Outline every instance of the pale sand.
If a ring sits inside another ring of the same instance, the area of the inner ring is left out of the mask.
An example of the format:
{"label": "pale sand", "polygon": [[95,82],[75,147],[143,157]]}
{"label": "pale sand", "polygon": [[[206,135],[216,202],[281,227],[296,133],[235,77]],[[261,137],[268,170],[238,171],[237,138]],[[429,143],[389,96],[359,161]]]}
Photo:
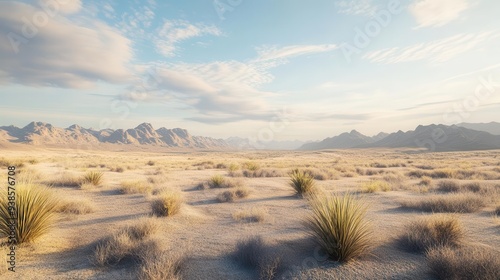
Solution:
{"label": "pale sand", "polygon": [[[369,202],[368,218],[373,222],[377,246],[372,255],[345,265],[323,260],[315,254],[316,245],[310,242],[302,221],[309,212],[305,200],[294,197],[288,183],[288,177],[270,178],[241,178],[252,191],[250,196],[234,203],[217,203],[215,197],[222,189],[196,190],[194,186],[216,174],[228,175],[226,169],[210,169],[198,170],[194,164],[210,160],[216,163],[239,163],[250,161],[259,163],[261,167],[287,170],[306,166],[324,168],[344,167],[352,172],[356,165],[368,169],[375,169],[364,165],[374,162],[404,162],[408,167],[382,168],[403,174],[415,165],[431,164],[437,167],[466,168],[477,170],[490,170],[500,165],[500,151],[460,153],[410,154],[387,150],[370,150],[307,152],[137,152],[80,151],[59,149],[36,149],[23,145],[0,150],[3,158],[37,159],[38,163],[25,165],[44,175],[46,180],[66,172],[81,176],[87,170],[105,170],[105,182],[103,187],[95,190],[82,190],[70,187],[54,187],[62,197],[86,197],[96,205],[96,212],[82,215],[60,215],[55,228],[34,244],[17,249],[17,273],[13,276],[2,267],[1,277],[8,276],[12,279],[134,279],[134,268],[119,267],[104,269],[96,268],[90,261],[96,241],[107,236],[120,227],[132,224],[140,216],[149,215],[151,196],[139,194],[122,195],[117,192],[120,182],[130,180],[144,180],[160,168],[166,181],[160,185],[169,188],[178,188],[184,192],[186,204],[179,215],[163,218],[159,238],[177,249],[189,248],[189,258],[182,270],[184,279],[257,279],[256,273],[242,267],[231,259],[230,254],[239,239],[259,234],[276,246],[276,250],[284,253],[288,271],[283,277],[287,279],[429,279],[424,255],[404,252],[396,246],[395,240],[401,233],[405,224],[419,216],[430,214],[400,209],[398,200],[429,195],[416,192],[414,185],[419,180],[406,178],[403,189],[361,195]],[[467,241],[500,250],[500,226],[490,213],[497,204],[493,203],[476,213],[457,215],[467,228]],[[318,181],[318,185],[329,191],[359,191],[361,182],[367,181],[371,176],[358,176],[351,178],[341,177],[337,180]],[[238,210],[256,206],[267,208],[271,220],[261,223],[247,223],[235,221],[231,215]],[[123,166],[126,172],[121,173],[108,171],[108,167]],[[154,167],[145,164],[150,160],[155,161]],[[87,166],[105,164],[105,168]]]}

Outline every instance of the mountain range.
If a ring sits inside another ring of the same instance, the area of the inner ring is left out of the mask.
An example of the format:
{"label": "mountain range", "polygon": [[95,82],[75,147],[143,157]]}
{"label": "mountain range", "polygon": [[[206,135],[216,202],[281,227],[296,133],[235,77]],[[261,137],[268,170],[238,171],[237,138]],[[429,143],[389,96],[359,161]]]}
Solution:
{"label": "mountain range", "polygon": [[43,122],[33,122],[21,128],[14,126],[0,126],[0,148],[5,148],[14,143],[20,143],[41,146],[79,146],[84,145],[97,147],[101,145],[124,145],[142,147],[172,147],[202,149],[239,149],[302,150],[340,149],[361,148],[425,148],[432,151],[458,151],[477,150],[500,149],[500,123],[477,124],[465,123],[450,126],[444,125],[420,125],[414,130],[404,132],[400,131],[390,134],[382,132],[374,136],[366,136],[355,130],[348,132],[316,142],[286,141],[273,141],[255,144],[246,138],[234,137],[223,139],[191,135],[187,130],[179,128],[168,129],[164,127],[155,130],[150,123],[143,123],[134,128],[128,129],[105,129],[99,130],[87,129],[75,124],[67,128],[59,128]]}

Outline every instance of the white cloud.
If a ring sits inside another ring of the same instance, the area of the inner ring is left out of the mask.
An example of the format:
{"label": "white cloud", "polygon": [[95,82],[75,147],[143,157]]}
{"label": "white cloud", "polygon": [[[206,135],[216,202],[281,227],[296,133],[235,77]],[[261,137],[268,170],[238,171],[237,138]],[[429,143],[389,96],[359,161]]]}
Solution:
{"label": "white cloud", "polygon": [[280,48],[273,46],[265,46],[257,48],[258,58],[253,61],[256,62],[266,62],[271,63],[271,67],[275,64],[285,63],[287,58],[310,54],[328,52],[334,50],[338,48],[335,44],[323,44],[321,45],[293,45]]}
{"label": "white cloud", "polygon": [[500,32],[483,32],[476,34],[461,34],[430,42],[418,44],[402,48],[398,47],[374,51],[370,52],[362,57],[372,62],[388,64],[414,61],[427,60],[432,63],[442,63],[452,59],[468,51],[475,49],[479,46],[487,41],[500,36]]}
{"label": "white cloud", "polygon": [[410,13],[414,16],[418,24],[418,27],[437,27],[445,25],[455,20],[459,19],[461,14],[470,7],[470,5],[467,0],[416,0],[413,4],[409,6]]}
{"label": "white cloud", "polygon": [[42,7],[51,7],[51,9],[54,9],[57,13],[68,14],[74,14],[80,11],[82,7],[82,5],[81,0],[37,0],[39,6]]}
{"label": "white cloud", "polygon": [[188,39],[207,35],[220,36],[222,35],[222,32],[216,27],[212,25],[196,24],[189,23],[188,21],[182,20],[166,20],[163,25],[157,32],[158,36],[155,40],[156,47],[158,52],[167,57],[171,57],[176,55],[177,45],[181,42]]}
{"label": "white cloud", "polygon": [[[128,69],[128,64],[132,57],[131,42],[115,30],[101,22],[97,21],[82,23],[85,19],[81,18],[79,24],[57,15],[49,16],[47,21],[42,25],[33,20],[33,15],[42,12],[39,8],[21,2],[0,2],[0,34],[9,34],[7,38],[0,40],[0,83],[16,83],[34,86],[51,86],[75,88],[91,87],[97,82],[123,83],[130,80],[131,75]],[[28,19],[32,22],[29,26],[23,21],[23,17]]]}
{"label": "white cloud", "polygon": [[370,16],[374,15],[377,10],[377,8],[373,5],[372,0],[364,0],[350,1],[342,0],[344,1],[339,1],[335,4],[338,9],[338,13],[350,15],[357,15]]}

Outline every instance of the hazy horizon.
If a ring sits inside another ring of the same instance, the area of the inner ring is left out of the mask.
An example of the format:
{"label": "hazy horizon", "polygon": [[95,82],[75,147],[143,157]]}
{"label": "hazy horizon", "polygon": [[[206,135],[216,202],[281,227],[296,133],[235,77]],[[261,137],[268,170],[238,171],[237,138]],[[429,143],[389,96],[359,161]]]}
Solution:
{"label": "hazy horizon", "polygon": [[489,0],[326,1],[322,0],[315,3],[282,1],[232,1],[222,0],[181,2],[148,0],[125,3],[110,1],[41,0],[37,1],[0,1],[0,53],[1,123],[22,127],[33,121],[44,121],[61,128],[76,124],[89,128],[132,128],[143,122],[151,123],[153,127],[184,128],[192,134],[220,138],[233,136],[285,140],[319,140],[354,130],[369,136],[382,132],[408,131],[422,124],[487,123],[498,120],[500,105],[500,19],[497,15],[500,3]]}

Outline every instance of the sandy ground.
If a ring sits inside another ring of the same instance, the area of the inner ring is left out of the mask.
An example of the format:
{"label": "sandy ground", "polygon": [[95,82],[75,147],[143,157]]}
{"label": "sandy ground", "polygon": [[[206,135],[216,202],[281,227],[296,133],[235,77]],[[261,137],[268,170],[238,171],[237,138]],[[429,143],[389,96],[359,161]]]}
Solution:
{"label": "sandy ground", "polygon": [[[215,198],[221,189],[197,190],[196,185],[215,174],[228,175],[227,169],[201,168],[199,164],[205,161],[228,164],[252,161],[264,167],[287,171],[296,167],[336,168],[352,170],[356,165],[368,169],[372,162],[403,162],[407,167],[388,167],[383,170],[402,174],[420,164],[433,164],[437,166],[487,170],[497,167],[500,162],[500,151],[460,153],[414,154],[397,151],[383,150],[306,152],[150,152],[114,152],[19,148],[0,149],[2,158],[37,159],[33,164],[26,163],[25,167],[41,173],[47,181],[58,177],[63,172],[80,175],[89,170],[102,170],[106,180],[101,188],[90,190],[62,186],[54,187],[60,197],[86,197],[95,204],[96,212],[82,215],[60,214],[55,228],[33,244],[23,245],[17,252],[17,271],[14,275],[2,268],[0,278],[19,279],[136,279],[133,267],[96,268],[91,261],[96,242],[123,226],[131,224],[140,216],[149,215],[151,195],[135,194],[120,194],[117,190],[121,182],[129,180],[143,180],[160,172],[166,181],[160,187],[177,188],[183,191],[186,201],[181,213],[175,216],[163,218],[159,238],[176,250],[189,250],[189,257],[182,270],[183,279],[258,279],[256,272],[241,267],[230,255],[239,239],[260,235],[284,255],[286,270],[280,278],[287,279],[431,279],[428,274],[424,255],[405,252],[398,248],[395,241],[402,231],[405,224],[417,217],[429,214],[401,209],[397,201],[429,195],[414,190],[415,179],[406,178],[405,188],[362,195],[369,206],[368,217],[374,225],[376,247],[371,255],[345,265],[325,260],[315,244],[311,241],[302,221],[311,211],[304,200],[293,196],[286,177],[262,178],[240,178],[252,191],[249,197],[233,203],[218,203]],[[474,214],[458,214],[467,231],[468,242],[490,247],[496,250],[500,250],[500,224],[491,216],[495,203]],[[341,171],[338,179],[318,181],[318,185],[328,191],[358,191],[361,183],[369,180],[370,176],[343,177]],[[237,210],[263,206],[268,210],[270,218],[260,224],[236,221],[232,216]],[[126,170],[121,173],[108,170],[115,166],[123,166]],[[145,164],[150,160],[154,161],[154,165]],[[489,182],[500,183],[499,179]]]}

